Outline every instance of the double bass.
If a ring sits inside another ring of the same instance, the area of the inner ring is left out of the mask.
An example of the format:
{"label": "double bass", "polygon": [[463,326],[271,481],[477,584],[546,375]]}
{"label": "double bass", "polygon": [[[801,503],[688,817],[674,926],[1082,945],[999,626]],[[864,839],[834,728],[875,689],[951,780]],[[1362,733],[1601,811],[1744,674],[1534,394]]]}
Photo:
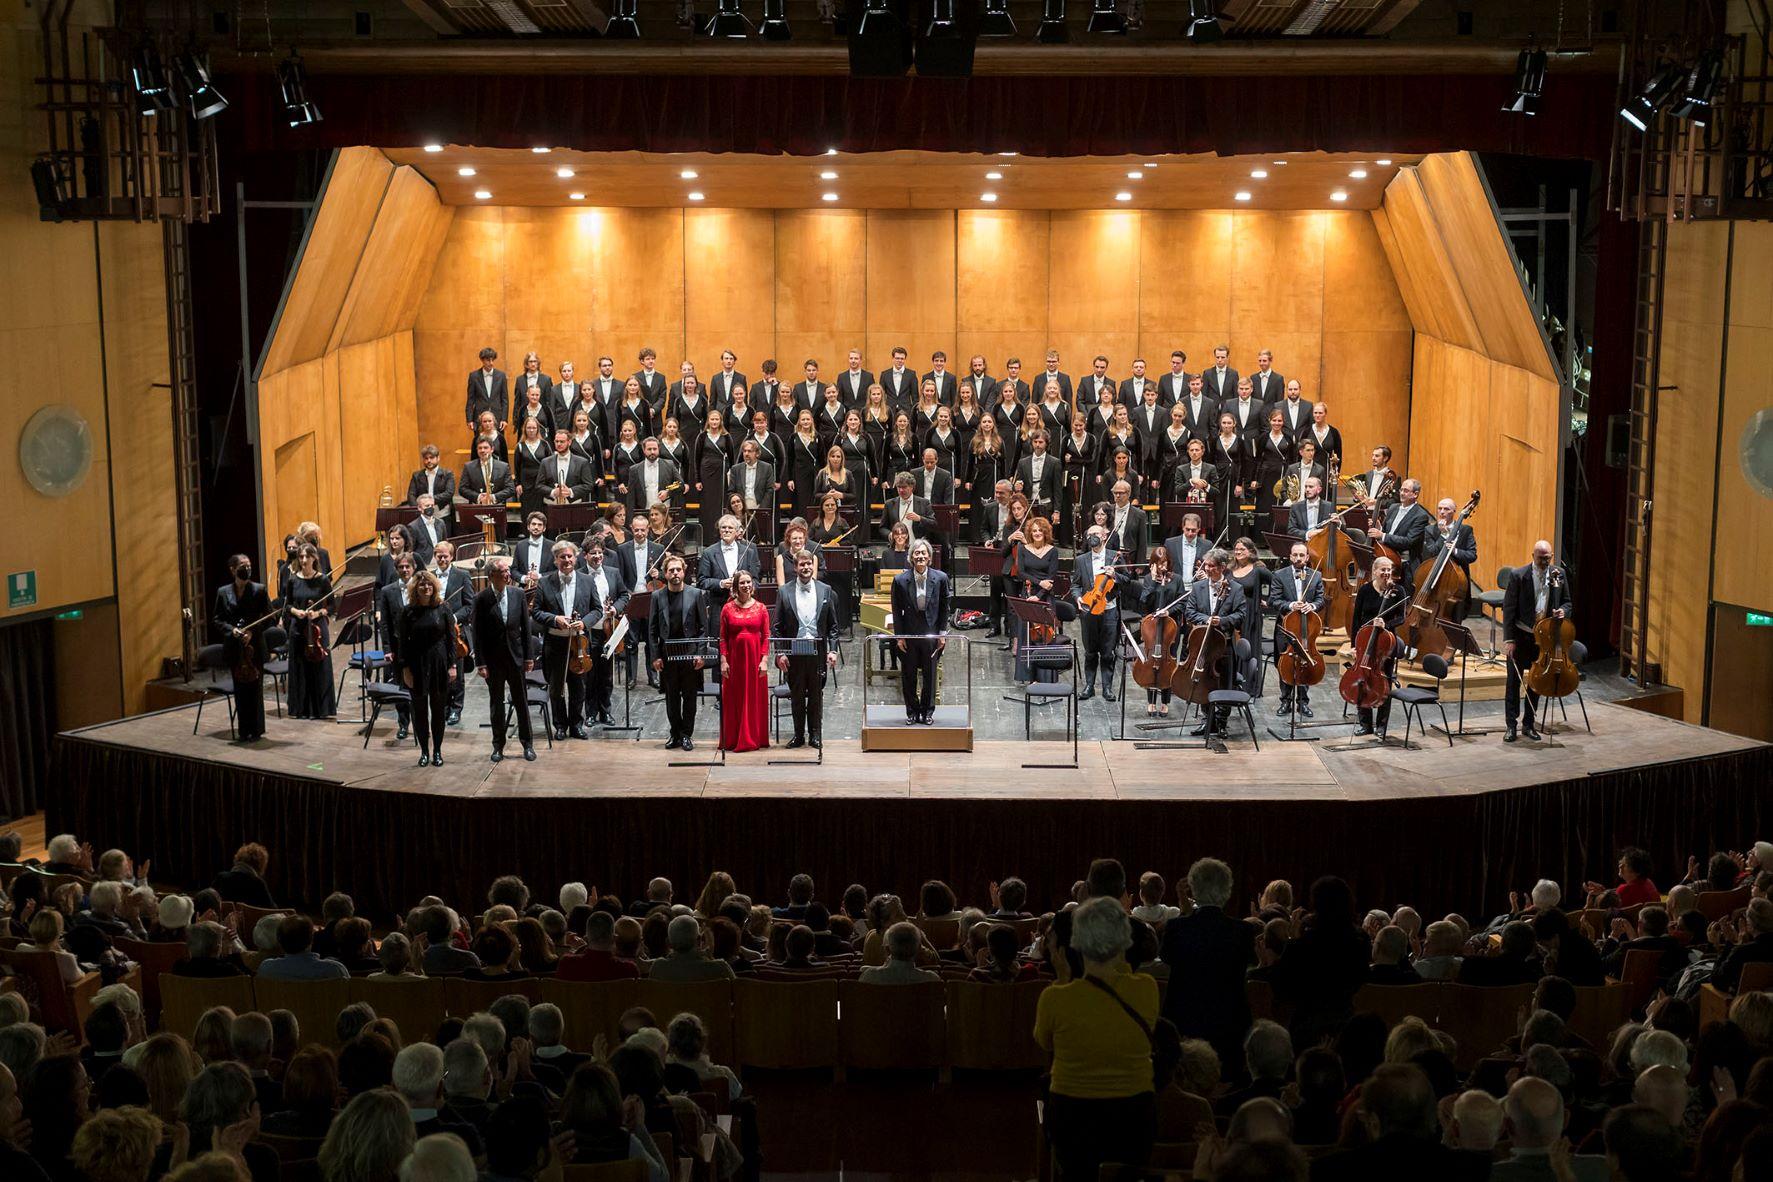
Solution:
{"label": "double bass", "polygon": [[1312,569],[1318,570],[1324,581],[1326,600],[1324,614],[1328,627],[1348,630],[1351,621],[1353,599],[1361,579],[1348,547],[1357,540],[1342,523],[1346,515],[1362,505],[1356,502],[1334,513],[1319,524],[1318,531],[1305,539]]}
{"label": "double bass", "polygon": [[[1569,653],[1575,641],[1574,625],[1566,616],[1561,618],[1552,613],[1548,597],[1548,610],[1540,614],[1532,632],[1539,653],[1524,678],[1531,692],[1541,697],[1562,698],[1577,690],[1581,674]],[[1562,587],[1564,583],[1562,568],[1553,566],[1547,574],[1547,588]]]}
{"label": "double bass", "polygon": [[[1453,546],[1450,539],[1426,573],[1418,569],[1418,584],[1400,631],[1416,654],[1444,654],[1450,645],[1439,620],[1452,618],[1450,614],[1464,599],[1470,587],[1469,575],[1453,560]],[[1457,516],[1452,533],[1454,538],[1482,499],[1480,490],[1474,490]]]}

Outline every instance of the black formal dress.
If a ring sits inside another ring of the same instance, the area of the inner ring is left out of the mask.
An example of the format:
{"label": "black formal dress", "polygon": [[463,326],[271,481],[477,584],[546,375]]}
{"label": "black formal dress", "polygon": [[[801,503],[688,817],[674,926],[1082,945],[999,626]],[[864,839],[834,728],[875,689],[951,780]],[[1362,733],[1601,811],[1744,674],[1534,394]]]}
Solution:
{"label": "black formal dress", "polygon": [[718,536],[718,519],[727,512],[725,494],[726,474],[736,457],[732,434],[724,432],[716,438],[704,432],[697,435],[692,449],[694,453],[693,471],[695,481],[702,486],[697,492],[703,545],[711,544]]}
{"label": "black formal dress", "polygon": [[[1010,581],[1010,590],[1014,595],[1050,603],[1061,621],[1073,617],[1075,613],[1066,599],[1055,595],[1060,567],[1060,554],[1057,545],[1049,546],[1045,554],[1037,555],[1024,544],[1018,544],[1014,551],[1018,576]],[[1028,625],[1012,612],[1013,632],[1017,647],[1014,664],[1015,679],[1020,682],[1056,680],[1057,674],[1055,670],[1035,668],[1028,663],[1030,644]],[[1052,580],[1055,586],[1044,590],[1040,585],[1043,580]]]}
{"label": "black formal dress", "polygon": [[233,581],[218,588],[210,624],[223,648],[224,660],[231,671],[239,665],[244,646],[233,630],[254,623],[249,640],[260,676],[249,680],[234,677],[236,724],[239,741],[246,742],[262,737],[265,732],[265,717],[263,697],[263,665],[270,655],[264,632],[273,621],[260,619],[273,611],[264,584],[249,582],[242,592]]}
{"label": "black formal dress", "polygon": [[[336,714],[336,690],[332,679],[329,619],[324,616],[312,621],[294,617],[288,609],[307,609],[331,593],[331,579],[325,576],[305,577],[292,574],[285,587],[285,627],[290,639],[288,702],[291,718],[326,718]],[[318,626],[320,644],[323,654],[320,660],[308,660],[306,640],[310,623]]]}
{"label": "black formal dress", "polygon": [[396,627],[395,662],[402,684],[411,677],[412,723],[422,753],[440,751],[453,687],[449,673],[457,664],[455,649],[456,625],[452,614],[442,603],[424,606],[410,605],[401,614]]}

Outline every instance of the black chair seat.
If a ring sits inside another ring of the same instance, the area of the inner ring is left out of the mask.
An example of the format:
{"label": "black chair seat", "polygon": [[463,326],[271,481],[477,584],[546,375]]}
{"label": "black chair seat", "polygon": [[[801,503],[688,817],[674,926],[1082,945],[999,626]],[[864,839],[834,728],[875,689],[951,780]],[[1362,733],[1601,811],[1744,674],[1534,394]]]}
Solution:
{"label": "black chair seat", "polygon": [[212,674],[211,680],[204,684],[204,692],[209,694],[228,695],[233,695],[236,691],[234,679],[231,674]]}
{"label": "black chair seat", "polygon": [[1439,701],[1439,695],[1437,690],[1421,687],[1401,686],[1391,691],[1389,696],[1392,700],[1414,706],[1432,704]]}
{"label": "black chair seat", "polygon": [[1473,601],[1484,605],[1499,606],[1503,604],[1506,592],[1498,589],[1478,592],[1471,597]]}
{"label": "black chair seat", "polygon": [[275,677],[286,677],[289,671],[290,665],[287,659],[280,658],[267,661],[263,666],[263,673]]}
{"label": "black chair seat", "polygon": [[1059,699],[1073,696],[1073,687],[1070,682],[1033,682],[1022,688],[1027,696],[1034,698],[1046,698]]}
{"label": "black chair seat", "polygon": [[372,682],[366,688],[366,693],[371,700],[382,705],[411,701],[411,693],[405,686],[392,682]]}
{"label": "black chair seat", "polygon": [[1210,706],[1244,707],[1249,705],[1252,699],[1250,694],[1242,690],[1216,690],[1209,693],[1208,702]]}

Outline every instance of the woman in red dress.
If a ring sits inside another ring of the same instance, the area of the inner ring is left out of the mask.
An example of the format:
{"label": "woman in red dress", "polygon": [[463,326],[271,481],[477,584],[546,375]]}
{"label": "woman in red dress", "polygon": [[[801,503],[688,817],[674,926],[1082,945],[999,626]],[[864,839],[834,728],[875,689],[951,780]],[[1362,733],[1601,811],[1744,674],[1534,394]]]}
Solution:
{"label": "woman in red dress", "polygon": [[754,580],[749,571],[740,570],[732,581],[732,597],[722,610],[720,622],[720,652],[722,680],[721,749],[742,752],[768,747],[768,640],[770,625],[768,609],[754,599]]}

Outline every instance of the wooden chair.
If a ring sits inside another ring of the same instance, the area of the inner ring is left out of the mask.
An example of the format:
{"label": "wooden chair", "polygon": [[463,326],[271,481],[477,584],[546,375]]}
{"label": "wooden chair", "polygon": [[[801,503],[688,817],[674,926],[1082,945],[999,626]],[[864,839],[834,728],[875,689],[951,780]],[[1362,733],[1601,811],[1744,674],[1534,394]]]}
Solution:
{"label": "wooden chair", "polygon": [[485,981],[449,977],[444,979],[444,1005],[449,1016],[465,1019],[474,1013],[484,1011],[498,998],[512,994],[522,995],[533,1003],[542,1000],[541,988],[542,979],[531,977]]}
{"label": "wooden chair", "polygon": [[72,982],[64,981],[55,951],[0,950],[0,965],[5,965],[19,981],[21,993],[39,1008],[43,1027],[50,1033],[68,1032],[78,1041],[83,1041],[84,1022],[92,1010],[92,998],[101,986],[101,976],[95,972],[85,972]]}
{"label": "wooden chair", "polygon": [[1004,984],[955,981],[945,982],[948,1063],[954,1068],[977,1070],[1037,1070],[1045,1066],[1047,1056],[1035,1042],[1032,1035],[1038,998],[1049,982],[1037,980]]}
{"label": "wooden chair", "polygon": [[840,1063],[846,1068],[890,1070],[936,1069],[946,1074],[947,1053],[944,1015],[945,987],[940,981],[882,985],[846,981],[839,984],[840,1021],[839,1026]]}
{"label": "wooden chair", "polygon": [[1265,1018],[1274,1019],[1277,1013],[1276,1001],[1271,984],[1265,981],[1247,981],[1245,986],[1246,1000],[1250,1008],[1252,1020]]}
{"label": "wooden chair", "polygon": [[350,990],[356,983],[349,980],[281,981],[257,977],[254,984],[256,1008],[265,1012],[286,1008],[296,1016],[302,1043],[317,1043],[336,1050],[340,1045],[336,1030],[339,1012],[352,1000]]}
{"label": "wooden chair", "polygon": [[1597,987],[1575,987],[1577,1001],[1568,1025],[1596,1047],[1607,1046],[1614,1030],[1628,1020],[1630,1013],[1626,988],[1623,984],[1614,983]]}
{"label": "wooden chair", "polygon": [[1421,984],[1392,986],[1367,984],[1361,987],[1354,996],[1353,1007],[1356,1012],[1372,1012],[1384,1019],[1388,1027],[1395,1025],[1405,1017],[1414,1015],[1431,1026],[1438,1026],[1447,985],[1443,982],[1426,981]]}
{"label": "wooden chair", "polygon": [[801,1069],[836,1068],[839,1055],[838,983],[837,979],[783,983],[739,979],[734,985],[734,1021],[737,1040],[736,1066],[770,1069]]}
{"label": "wooden chair", "polygon": [[233,914],[238,915],[237,928],[243,943],[251,944],[253,930],[261,919],[272,916],[279,917],[295,913],[289,908],[261,908],[241,903],[231,904]]}
{"label": "wooden chair", "polygon": [[643,978],[638,981],[634,1004],[648,1007],[663,1026],[678,1013],[691,1012],[701,1018],[707,1029],[707,1048],[709,1056],[715,1063],[731,1063],[736,1052],[734,1017],[734,981],[726,980],[686,983],[650,980]]}
{"label": "wooden chair", "polygon": [[620,1015],[635,1004],[638,981],[633,979],[602,982],[563,982],[545,977],[542,982],[542,1000],[556,1005],[561,1009],[564,1021],[566,1044],[576,1049],[589,1051],[597,1034],[605,1034],[613,1047],[618,1041],[618,1027]]}
{"label": "wooden chair", "polygon": [[562,1167],[562,1182],[647,1182],[648,1174],[647,1163],[641,1159],[629,1159],[615,1162],[586,1164],[569,1164]]}
{"label": "wooden chair", "polygon": [[139,966],[142,983],[141,993],[145,1022],[150,1029],[156,1029],[162,1006],[159,981],[162,974],[169,972],[173,965],[186,956],[187,950],[184,943],[138,941],[116,937],[112,942],[115,950]]}
{"label": "wooden chair", "polygon": [[1455,984],[1448,985],[1442,1005],[1442,1027],[1456,1039],[1458,1049],[1457,1066],[1465,1071],[1500,1047],[1518,1032],[1520,1010],[1529,1004],[1536,987],[1532,984],[1509,986],[1470,986]]}
{"label": "wooden chair", "polygon": [[959,935],[959,922],[957,918],[929,918],[918,916],[911,920],[921,930],[939,952],[957,947]]}
{"label": "wooden chair", "polygon": [[1627,995],[1626,1006],[1628,1013],[1635,1014],[1642,1010],[1660,983],[1659,967],[1663,954],[1653,949],[1628,949],[1622,961],[1618,981],[1625,987]]}
{"label": "wooden chair", "polygon": [[213,1006],[225,1006],[239,1013],[256,1009],[254,978],[247,976],[212,978],[181,977],[167,973],[160,976],[158,985],[161,1002],[160,1029],[178,1034],[189,1041],[201,1015]]}
{"label": "wooden chair", "polygon": [[1755,962],[1744,965],[1739,975],[1736,994],[1773,990],[1773,962]]}
{"label": "wooden chair", "polygon": [[1750,898],[1751,888],[1747,885],[1728,891],[1702,891],[1697,894],[1695,907],[1709,922],[1721,919],[1746,906]]}
{"label": "wooden chair", "polygon": [[1700,1029],[1726,1020],[1731,999],[1729,995],[1708,983],[1701,986],[1698,995],[1698,1019]]}
{"label": "wooden chair", "polygon": [[430,1039],[442,1023],[447,1013],[444,980],[434,978],[399,978],[353,979],[347,992],[349,1003],[361,1001],[370,1005],[378,1016],[392,1020],[400,1031],[404,1042],[410,1043]]}

